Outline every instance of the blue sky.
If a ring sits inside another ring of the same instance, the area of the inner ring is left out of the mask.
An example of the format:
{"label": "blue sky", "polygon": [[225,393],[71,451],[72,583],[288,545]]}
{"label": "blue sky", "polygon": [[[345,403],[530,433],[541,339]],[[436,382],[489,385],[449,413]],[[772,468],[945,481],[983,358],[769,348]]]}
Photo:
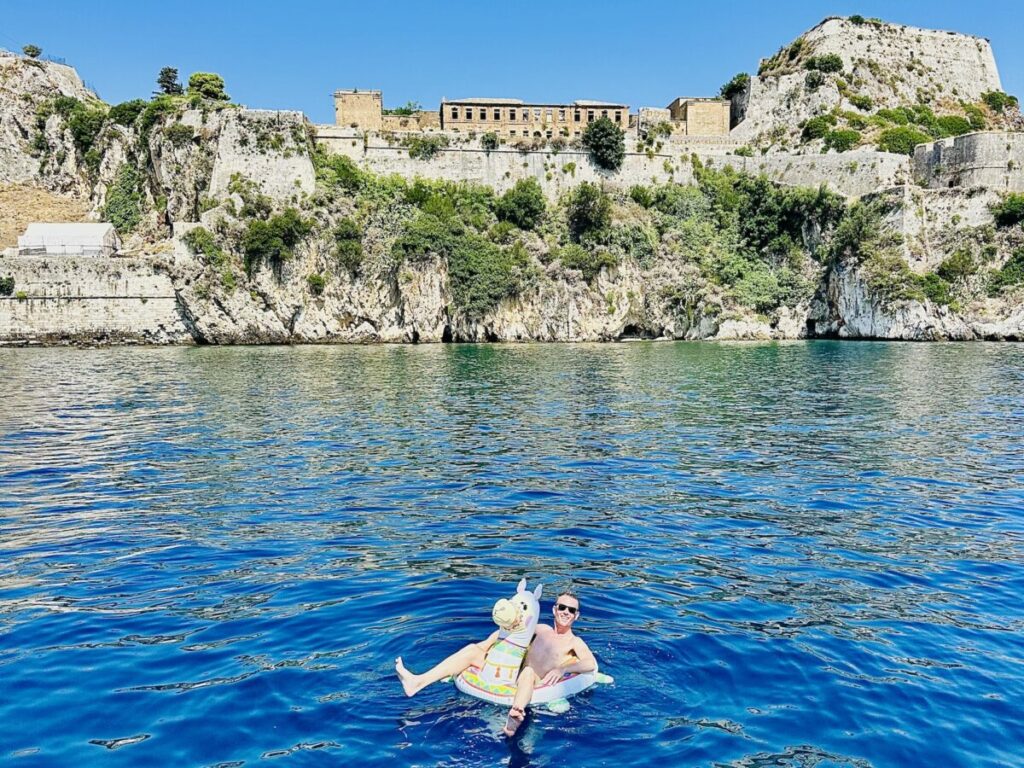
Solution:
{"label": "blue sky", "polygon": [[737,71],[755,72],[759,58],[772,53],[827,16],[858,13],[910,25],[959,31],[991,39],[1005,90],[1024,97],[1024,48],[1018,44],[1024,24],[1024,2],[965,0],[826,2],[670,2],[612,3],[604,0],[500,3],[317,0],[233,3],[186,0],[159,2],[108,0],[101,2],[0,0],[0,47],[16,50],[29,41],[76,67],[82,77],[110,104],[151,94],[158,69],[175,65],[184,79],[195,70],[221,73],[234,100],[252,107],[303,110],[315,123],[332,121],[332,91],[351,87],[383,89],[385,106],[399,106],[410,100],[435,108],[442,97],[499,96],[554,103],[580,98],[627,102],[633,106],[663,106],[677,96],[713,95]]}

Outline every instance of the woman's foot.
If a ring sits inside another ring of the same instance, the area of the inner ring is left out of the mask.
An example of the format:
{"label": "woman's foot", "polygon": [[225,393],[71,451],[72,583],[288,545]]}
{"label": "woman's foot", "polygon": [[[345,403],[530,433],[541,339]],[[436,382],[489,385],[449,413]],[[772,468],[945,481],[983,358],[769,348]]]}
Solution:
{"label": "woman's foot", "polygon": [[515,735],[525,718],[525,712],[521,707],[513,706],[510,710],[503,731],[506,736],[511,737]]}
{"label": "woman's foot", "polygon": [[414,695],[419,691],[421,687],[418,683],[418,677],[406,669],[400,656],[395,661],[395,670],[402,684],[405,694],[410,697]]}

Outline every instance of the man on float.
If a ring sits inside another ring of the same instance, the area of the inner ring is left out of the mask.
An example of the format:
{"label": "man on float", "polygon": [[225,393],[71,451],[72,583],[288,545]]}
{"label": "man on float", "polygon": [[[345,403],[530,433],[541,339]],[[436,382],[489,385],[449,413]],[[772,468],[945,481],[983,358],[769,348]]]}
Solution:
{"label": "man on float", "polygon": [[[572,627],[579,616],[579,600],[573,593],[566,591],[559,594],[553,607],[553,627],[539,623],[517,681],[516,693],[504,729],[507,736],[514,735],[525,718],[525,709],[536,685],[554,685],[566,674],[591,672],[597,669],[596,659],[584,641],[572,632]],[[425,687],[444,678],[456,676],[471,666],[482,668],[488,651],[498,638],[499,633],[496,629],[484,642],[470,644],[445,659],[427,672],[417,675],[406,669],[400,656],[396,660],[395,669],[407,696],[413,696]]]}

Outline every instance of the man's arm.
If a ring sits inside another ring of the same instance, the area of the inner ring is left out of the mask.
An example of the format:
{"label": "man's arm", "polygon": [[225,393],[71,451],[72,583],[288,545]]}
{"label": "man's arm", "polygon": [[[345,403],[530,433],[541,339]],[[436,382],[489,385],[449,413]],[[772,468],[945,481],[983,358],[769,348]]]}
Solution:
{"label": "man's arm", "polygon": [[562,668],[565,673],[583,673],[592,672],[597,669],[597,663],[596,659],[584,641],[577,637],[573,646],[573,652],[578,660]]}

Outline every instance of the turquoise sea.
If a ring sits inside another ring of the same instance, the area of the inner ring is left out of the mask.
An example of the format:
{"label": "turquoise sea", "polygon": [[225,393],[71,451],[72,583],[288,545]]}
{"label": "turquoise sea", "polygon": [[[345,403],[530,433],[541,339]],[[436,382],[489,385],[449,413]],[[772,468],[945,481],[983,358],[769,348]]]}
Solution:
{"label": "turquoise sea", "polygon": [[[0,761],[15,766],[856,766],[1019,766],[1024,761],[1024,346],[819,342],[793,343],[57,349],[0,349]],[[546,585],[545,611],[559,586],[574,584],[584,609],[576,628],[617,683],[579,695],[567,714],[532,713],[515,740],[499,736],[505,712],[439,684],[408,700],[392,673],[397,654],[416,672],[492,630],[490,607],[523,577]]]}

